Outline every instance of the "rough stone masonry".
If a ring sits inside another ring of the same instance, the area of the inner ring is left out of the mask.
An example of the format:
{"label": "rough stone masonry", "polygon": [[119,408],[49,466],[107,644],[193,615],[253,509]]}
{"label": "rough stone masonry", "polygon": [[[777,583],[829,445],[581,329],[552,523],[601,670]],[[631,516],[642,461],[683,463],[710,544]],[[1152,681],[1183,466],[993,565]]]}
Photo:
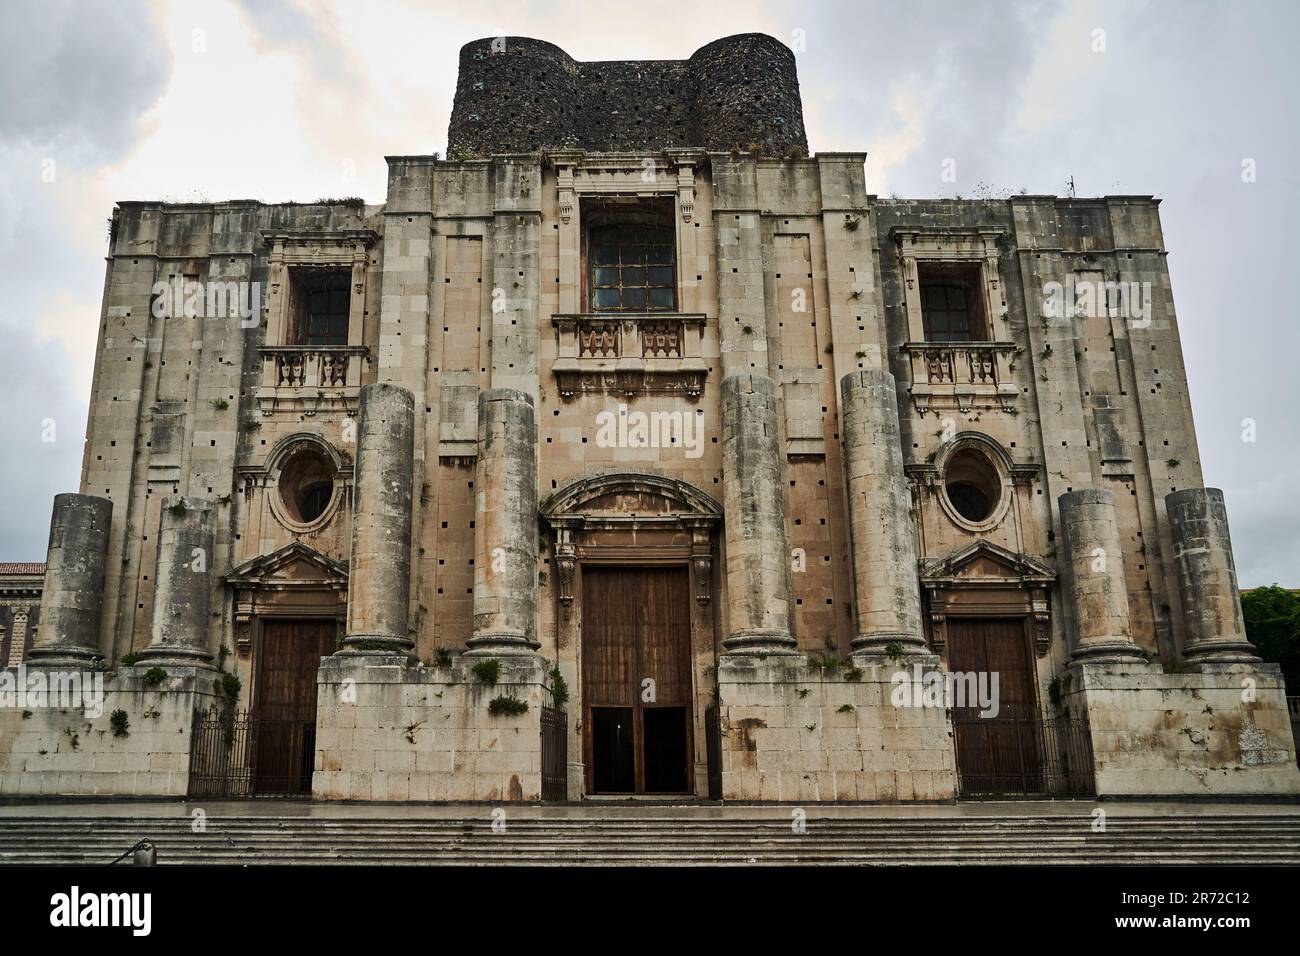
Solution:
{"label": "rough stone masonry", "polygon": [[[885,200],[865,192],[864,152],[808,153],[794,55],[771,36],[720,38],[682,61],[577,62],[553,45],[515,36],[464,45],[446,154],[389,156],[387,197],[297,204],[119,202],[114,210],[81,487],[56,497],[37,624],[27,669],[102,674],[104,711],[0,708],[0,795],[292,793],[321,800],[578,800],[608,794],[774,801],[945,801],[985,795],[1295,795],[1300,787],[1282,677],[1245,640],[1222,494],[1203,486],[1158,206],[1152,197]],[[961,700],[930,700],[904,684],[916,672],[936,687],[999,686],[998,718],[983,719]],[[1140,294],[1084,298],[1061,310],[1057,291],[1124,287]],[[160,305],[160,290],[192,285],[203,309]],[[253,315],[221,307],[248,292]]]}

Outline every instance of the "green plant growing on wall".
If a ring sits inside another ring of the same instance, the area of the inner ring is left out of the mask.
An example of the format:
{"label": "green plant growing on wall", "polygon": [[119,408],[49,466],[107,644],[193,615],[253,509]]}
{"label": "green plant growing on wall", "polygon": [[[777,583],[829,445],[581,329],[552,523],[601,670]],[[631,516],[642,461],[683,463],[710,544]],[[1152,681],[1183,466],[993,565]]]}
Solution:
{"label": "green plant growing on wall", "polygon": [[166,670],[158,666],[153,666],[146,670],[141,676],[142,683],[147,687],[158,687],[168,676]]}
{"label": "green plant growing on wall", "polygon": [[210,405],[214,410],[221,411],[228,409],[229,405],[228,401],[224,399],[218,398],[210,401]]}
{"label": "green plant growing on wall", "polygon": [[884,649],[886,656],[892,660],[898,662],[903,659],[903,647],[900,641],[891,641],[885,644]]}
{"label": "green plant growing on wall", "polygon": [[404,735],[409,744],[413,745],[416,743],[415,736],[415,732],[425,721],[418,721],[405,727]]}
{"label": "green plant growing on wall", "polygon": [[525,713],[528,709],[528,702],[513,697],[500,694],[489,703],[489,713],[494,716],[506,715],[515,716]]}
{"label": "green plant growing on wall", "polygon": [[853,705],[849,703],[845,703],[837,709],[837,713],[847,713],[854,712],[855,709]]}
{"label": "green plant growing on wall", "polygon": [[79,735],[70,728],[69,728],[64,731],[69,740],[70,746],[73,752],[79,751],[80,742],[79,741]]}
{"label": "green plant growing on wall", "polygon": [[433,658],[434,666],[440,668],[447,668],[451,666],[452,660],[452,656],[449,650],[443,647],[435,648]]}
{"label": "green plant growing on wall", "polygon": [[809,655],[808,662],[810,668],[822,671],[824,673],[833,673],[839,668],[840,662],[832,655],[827,655],[823,657],[819,655]]}
{"label": "green plant growing on wall", "polygon": [[1061,677],[1058,675],[1052,677],[1048,685],[1048,695],[1053,707],[1059,709],[1062,701],[1062,696]]}
{"label": "green plant growing on wall", "polygon": [[112,712],[110,719],[110,724],[114,737],[125,737],[129,736],[129,718],[125,710],[117,709]]}
{"label": "green plant growing on wall", "polygon": [[480,682],[494,686],[498,681],[500,673],[500,663],[498,659],[493,658],[476,663],[472,668],[472,672]]}
{"label": "green plant growing on wall", "polygon": [[797,688],[796,691],[797,695],[802,699],[806,698],[810,692],[808,688]]}
{"label": "green plant growing on wall", "polygon": [[228,702],[232,704],[236,703],[239,697],[242,685],[240,678],[233,674],[223,673],[215,681],[217,693]]}
{"label": "green plant growing on wall", "polygon": [[133,653],[128,653],[121,656],[119,663],[124,666],[133,666],[139,661],[140,655]]}
{"label": "green plant growing on wall", "polygon": [[843,676],[846,681],[851,682],[861,682],[863,675],[863,671],[856,666],[850,665],[844,672]]}
{"label": "green plant growing on wall", "polygon": [[549,690],[551,694],[553,708],[562,710],[569,699],[569,694],[567,683],[563,677],[557,664],[552,666],[549,672],[550,681]]}

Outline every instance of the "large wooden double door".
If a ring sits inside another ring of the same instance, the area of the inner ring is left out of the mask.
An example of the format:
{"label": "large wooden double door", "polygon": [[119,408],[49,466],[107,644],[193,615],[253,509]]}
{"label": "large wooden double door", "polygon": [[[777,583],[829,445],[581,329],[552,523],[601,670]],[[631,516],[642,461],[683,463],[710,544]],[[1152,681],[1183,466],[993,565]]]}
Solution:
{"label": "large wooden double door", "polygon": [[256,662],[256,676],[253,710],[249,724],[253,788],[256,794],[309,794],[311,790],[317,705],[317,674],[321,659],[337,650],[337,624],[332,620],[268,620],[263,623]]}
{"label": "large wooden double door", "polygon": [[582,567],[582,629],[583,739],[588,794],[681,794],[691,792],[692,729],[690,649],[690,604],[688,574],[686,567]]}
{"label": "large wooden double door", "polygon": [[965,794],[1029,794],[1043,792],[1042,725],[1035,689],[1033,659],[1025,619],[948,619],[948,668],[957,678],[973,674],[991,692],[990,675],[997,674],[996,715],[987,716],[977,701],[966,700],[952,709],[960,789]]}

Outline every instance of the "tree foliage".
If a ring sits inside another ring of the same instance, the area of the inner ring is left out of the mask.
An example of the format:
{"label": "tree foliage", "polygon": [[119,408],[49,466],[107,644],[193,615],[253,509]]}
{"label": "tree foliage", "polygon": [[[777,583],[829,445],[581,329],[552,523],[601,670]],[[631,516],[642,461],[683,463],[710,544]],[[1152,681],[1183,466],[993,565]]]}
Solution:
{"label": "tree foliage", "polygon": [[1266,661],[1281,664],[1289,695],[1300,695],[1300,593],[1273,586],[1254,588],[1242,595],[1242,606],[1248,638],[1254,643],[1260,656]]}

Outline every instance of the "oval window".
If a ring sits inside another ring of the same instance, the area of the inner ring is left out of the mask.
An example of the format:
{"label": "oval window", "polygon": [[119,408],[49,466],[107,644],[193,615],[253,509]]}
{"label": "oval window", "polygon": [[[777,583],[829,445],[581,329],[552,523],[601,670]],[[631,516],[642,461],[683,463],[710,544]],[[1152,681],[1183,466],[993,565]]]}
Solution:
{"label": "oval window", "polygon": [[987,521],[994,513],[1002,499],[1002,483],[997,469],[987,456],[973,449],[965,448],[954,452],[946,463],[944,477],[945,491],[954,510],[964,519],[977,524]]}
{"label": "oval window", "polygon": [[280,498],[287,516],[299,524],[309,524],[320,518],[327,508],[333,496],[334,484],[331,463],[319,451],[304,449],[295,453],[281,470],[278,487]]}

